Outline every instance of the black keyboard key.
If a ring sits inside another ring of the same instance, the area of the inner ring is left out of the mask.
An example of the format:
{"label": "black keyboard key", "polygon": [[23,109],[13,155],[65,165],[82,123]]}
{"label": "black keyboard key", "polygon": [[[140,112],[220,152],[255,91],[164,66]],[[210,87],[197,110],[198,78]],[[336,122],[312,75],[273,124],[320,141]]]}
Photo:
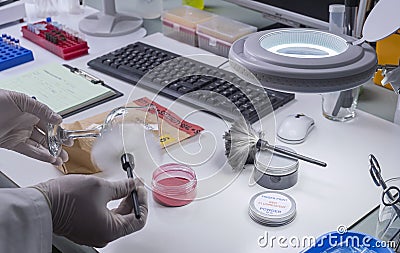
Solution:
{"label": "black keyboard key", "polygon": [[140,76],[142,76],[146,73],[145,72],[135,67],[131,67],[126,65],[120,65],[118,69],[119,70],[122,72],[129,74],[136,74]]}
{"label": "black keyboard key", "polygon": [[213,90],[219,86],[215,83],[211,83],[203,87],[203,90],[211,90],[209,91]]}
{"label": "black keyboard key", "polygon": [[180,93],[185,94],[193,90],[187,87],[183,87],[185,86],[181,87],[178,89],[179,94]]}
{"label": "black keyboard key", "polygon": [[176,83],[174,83],[170,85],[167,87],[173,90],[178,91],[179,88],[181,88],[180,84]]}
{"label": "black keyboard key", "polygon": [[188,81],[178,81],[178,82],[180,85],[185,87],[191,90],[197,89],[198,87],[195,82],[190,82],[190,80]]}

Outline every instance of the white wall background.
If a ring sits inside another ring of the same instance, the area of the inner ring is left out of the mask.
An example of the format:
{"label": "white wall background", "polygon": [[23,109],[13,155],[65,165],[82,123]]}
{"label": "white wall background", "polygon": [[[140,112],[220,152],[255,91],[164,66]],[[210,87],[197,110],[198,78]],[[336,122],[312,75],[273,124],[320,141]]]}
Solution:
{"label": "white wall background", "polygon": [[[120,10],[125,12],[134,11],[137,0],[115,0],[117,10]],[[90,6],[98,9],[102,9],[102,1],[100,0],[84,0],[84,3]]]}

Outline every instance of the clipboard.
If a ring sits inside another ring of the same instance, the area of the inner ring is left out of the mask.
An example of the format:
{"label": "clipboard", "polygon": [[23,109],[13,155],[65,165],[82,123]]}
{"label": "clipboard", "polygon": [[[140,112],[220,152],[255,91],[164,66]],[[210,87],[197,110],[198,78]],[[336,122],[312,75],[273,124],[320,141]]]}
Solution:
{"label": "clipboard", "polygon": [[65,118],[88,109],[122,96],[122,93],[106,84],[98,78],[78,68],[65,64],[50,64],[44,66],[11,78],[0,80],[0,88],[20,92],[36,98],[39,101],[47,105],[53,110]]}
{"label": "clipboard", "polygon": [[123,96],[123,93],[108,85],[98,78],[80,69],[71,66],[67,64],[63,64],[64,67],[68,68],[71,72],[79,75],[83,77],[91,82],[95,84],[101,85],[111,90],[111,91],[115,93],[111,96],[104,98],[101,100],[92,103],[82,108],[78,108],[68,113],[62,114],[60,115],[64,118],[68,117],[88,109],[92,108],[96,106],[107,102],[117,98]]}

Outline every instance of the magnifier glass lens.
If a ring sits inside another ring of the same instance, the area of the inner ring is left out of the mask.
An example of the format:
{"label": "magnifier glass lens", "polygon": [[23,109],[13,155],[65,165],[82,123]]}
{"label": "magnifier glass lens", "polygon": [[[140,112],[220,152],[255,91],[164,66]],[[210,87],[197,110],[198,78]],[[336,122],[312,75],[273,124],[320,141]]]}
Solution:
{"label": "magnifier glass lens", "polygon": [[312,30],[306,31],[302,30],[301,32],[296,30],[283,30],[270,33],[267,34],[260,39],[260,44],[262,48],[272,53],[285,56],[297,58],[322,58],[335,56],[340,54],[347,50],[348,46],[347,42],[342,38],[333,34],[325,32]]}

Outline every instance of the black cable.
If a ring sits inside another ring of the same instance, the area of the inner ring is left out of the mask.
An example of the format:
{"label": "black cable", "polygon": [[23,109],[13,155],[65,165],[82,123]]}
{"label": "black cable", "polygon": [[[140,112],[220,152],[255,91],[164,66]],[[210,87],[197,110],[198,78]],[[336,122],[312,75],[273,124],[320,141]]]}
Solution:
{"label": "black cable", "polygon": [[8,5],[6,4],[10,4],[14,2],[18,2],[20,0],[8,0],[4,1],[0,1],[0,7],[3,6]]}
{"label": "black cable", "polygon": [[224,65],[230,61],[228,60],[225,61],[221,64],[216,67],[217,68],[219,69],[220,68]]}

